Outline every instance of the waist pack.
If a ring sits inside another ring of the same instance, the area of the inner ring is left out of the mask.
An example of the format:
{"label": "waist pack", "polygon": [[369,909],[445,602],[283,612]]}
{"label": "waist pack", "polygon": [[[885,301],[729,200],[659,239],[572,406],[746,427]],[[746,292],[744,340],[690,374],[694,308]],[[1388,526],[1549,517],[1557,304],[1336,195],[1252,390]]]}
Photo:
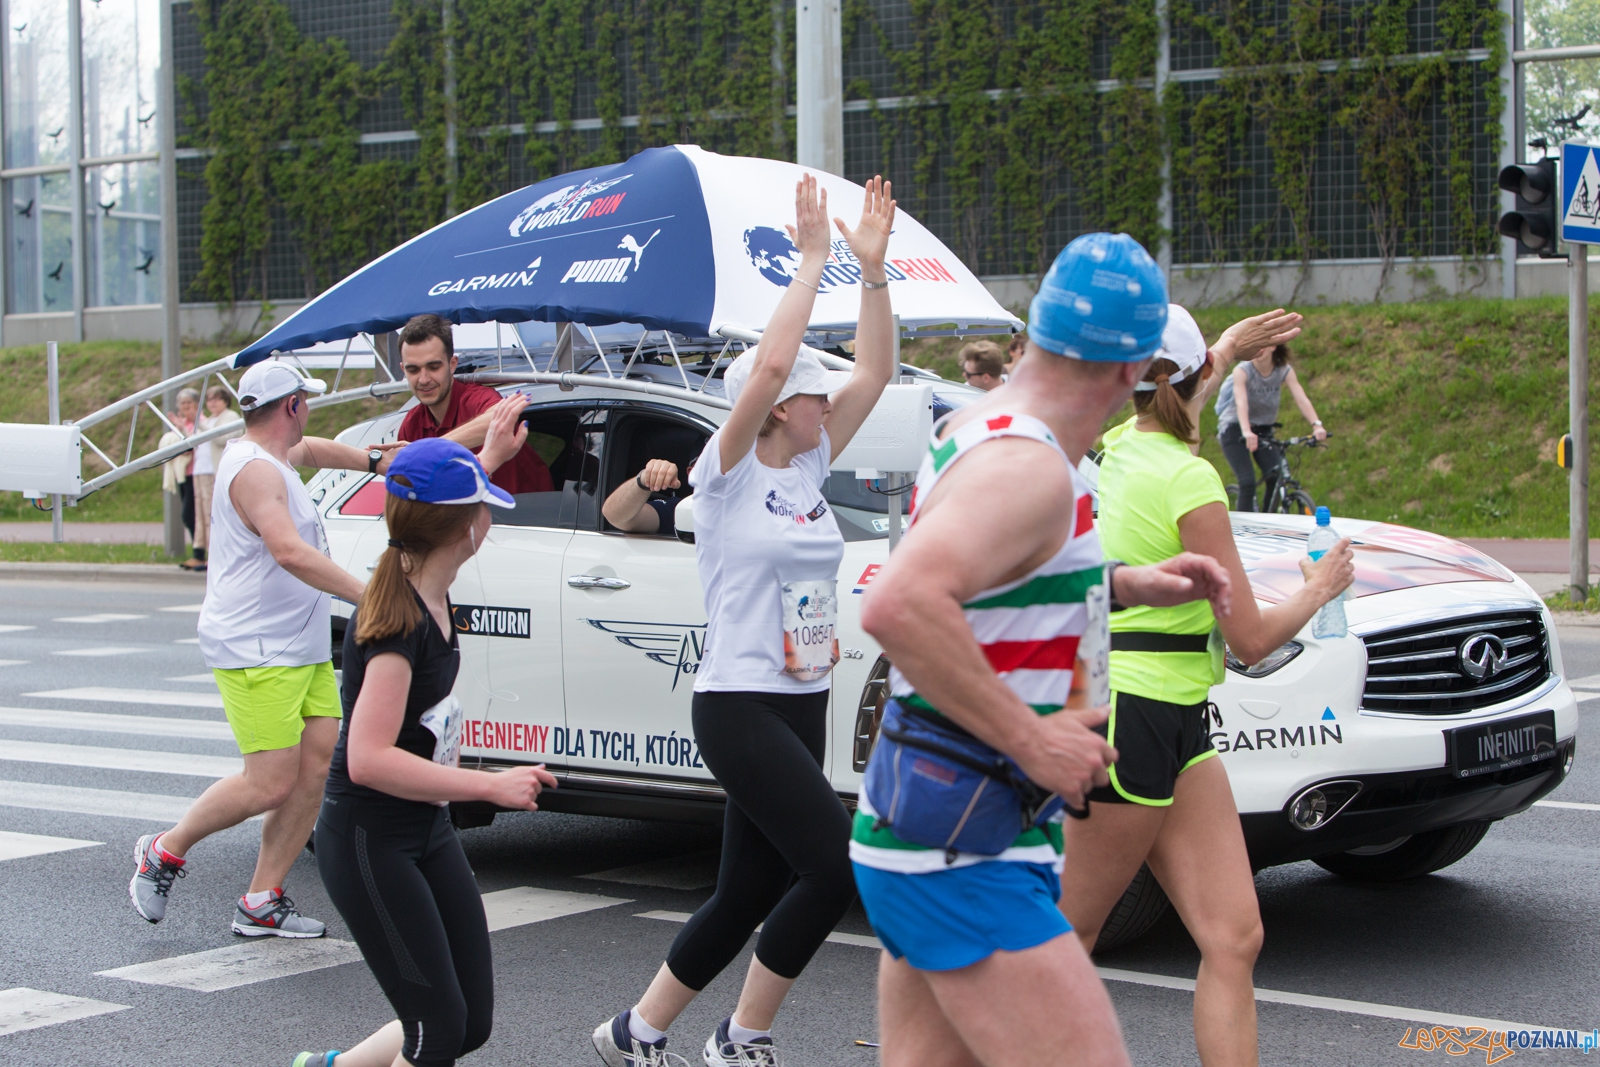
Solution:
{"label": "waist pack", "polygon": [[1078,818],[1087,817],[1087,811],[1068,808],[1062,798],[1031,781],[1012,760],[953,723],[890,700],[880,725],[880,738],[867,767],[863,787],[873,809],[878,813],[877,827],[890,827],[903,841],[945,850],[948,864],[961,852],[992,856],[1009,847],[1020,833],[1050,821],[1065,809]]}

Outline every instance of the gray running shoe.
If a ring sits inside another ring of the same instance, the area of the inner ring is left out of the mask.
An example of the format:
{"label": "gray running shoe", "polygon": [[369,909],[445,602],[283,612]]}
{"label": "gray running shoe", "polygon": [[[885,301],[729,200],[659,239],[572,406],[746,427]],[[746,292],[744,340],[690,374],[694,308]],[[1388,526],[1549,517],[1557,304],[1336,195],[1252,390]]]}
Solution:
{"label": "gray running shoe", "polygon": [[134,850],[136,872],[129,885],[130,898],[137,913],[149,923],[159,923],[165,916],[170,889],[175,879],[185,876],[184,861],[170,862],[156,846],[160,834],[147,834],[139,839]]}
{"label": "gray running shoe", "polygon": [[666,1051],[666,1037],[649,1044],[641,1042],[632,1035],[628,1024],[631,1008],[602,1024],[593,1033],[593,1043],[597,1052],[608,1067],[688,1067],[687,1061],[681,1056]]}
{"label": "gray running shoe", "polygon": [[292,902],[280,889],[274,889],[270,898],[258,908],[248,908],[243,898],[238,901],[232,929],[235,934],[248,937],[273,936],[289,938],[317,938],[325,935],[325,923],[301,915]]}
{"label": "gray running shoe", "polygon": [[736,1043],[729,1038],[730,1017],[721,1022],[714,1033],[708,1040],[703,1052],[705,1067],[782,1067],[782,1061],[770,1037],[760,1037],[749,1043]]}

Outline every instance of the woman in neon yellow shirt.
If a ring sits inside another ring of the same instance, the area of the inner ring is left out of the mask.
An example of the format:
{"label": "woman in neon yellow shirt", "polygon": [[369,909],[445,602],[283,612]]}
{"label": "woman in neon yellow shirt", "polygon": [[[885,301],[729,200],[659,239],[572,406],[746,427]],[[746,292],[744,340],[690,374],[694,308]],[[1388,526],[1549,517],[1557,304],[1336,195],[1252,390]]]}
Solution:
{"label": "woman in neon yellow shirt", "polygon": [[1210,740],[1209,688],[1222,679],[1223,638],[1241,661],[1255,664],[1295,635],[1317,611],[1354,580],[1348,540],[1314,563],[1302,563],[1307,585],[1281,604],[1262,609],[1253,597],[1232,535],[1223,485],[1213,466],[1193,454],[1201,385],[1213,371],[1212,358],[1191,315],[1172,304],[1162,346],[1135,395],[1136,417],[1108,432],[1100,476],[1100,533],[1106,557],[1134,564],[1154,562],[1185,551],[1212,556],[1229,571],[1236,591],[1230,616],[1217,621],[1205,602],[1166,608],[1130,608],[1112,615],[1111,714],[1103,729],[1119,754],[1108,785],[1091,793],[1092,818],[1067,821],[1061,907],[1087,949],[1092,949],[1105,919],[1146,861],[1203,952],[1195,999],[1196,1042],[1204,1067],[1256,1064],[1257,1048],[1252,972],[1262,935],[1252,873],[1228,779]]}

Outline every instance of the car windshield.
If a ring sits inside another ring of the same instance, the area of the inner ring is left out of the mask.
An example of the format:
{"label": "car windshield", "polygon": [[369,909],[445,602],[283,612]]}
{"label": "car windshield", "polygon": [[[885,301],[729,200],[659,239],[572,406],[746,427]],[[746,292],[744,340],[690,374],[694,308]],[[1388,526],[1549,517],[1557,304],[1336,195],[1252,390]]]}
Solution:
{"label": "car windshield", "polygon": [[[888,538],[890,520],[888,516],[889,496],[845,471],[835,471],[830,474],[823,487],[825,498],[833,508],[841,533],[846,541],[860,541]],[[933,413],[935,421],[972,401],[982,393],[951,390],[947,392],[935,391]],[[908,520],[906,515],[909,492],[908,487],[900,493],[902,530]]]}

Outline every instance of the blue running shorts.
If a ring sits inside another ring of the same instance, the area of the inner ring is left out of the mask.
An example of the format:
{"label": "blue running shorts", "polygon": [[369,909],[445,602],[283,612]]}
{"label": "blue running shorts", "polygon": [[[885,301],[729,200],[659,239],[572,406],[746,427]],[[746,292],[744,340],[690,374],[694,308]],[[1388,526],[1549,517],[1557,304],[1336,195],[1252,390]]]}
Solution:
{"label": "blue running shorts", "polygon": [[907,960],[915,969],[927,971],[955,970],[977,963],[999,950],[1022,952],[1070,932],[1072,928],[1056,905],[1060,895],[1060,880],[1051,866],[1027,862],[987,861],[930,873],[907,874],[885,871],[853,863],[859,893],[875,933],[894,958]]}

